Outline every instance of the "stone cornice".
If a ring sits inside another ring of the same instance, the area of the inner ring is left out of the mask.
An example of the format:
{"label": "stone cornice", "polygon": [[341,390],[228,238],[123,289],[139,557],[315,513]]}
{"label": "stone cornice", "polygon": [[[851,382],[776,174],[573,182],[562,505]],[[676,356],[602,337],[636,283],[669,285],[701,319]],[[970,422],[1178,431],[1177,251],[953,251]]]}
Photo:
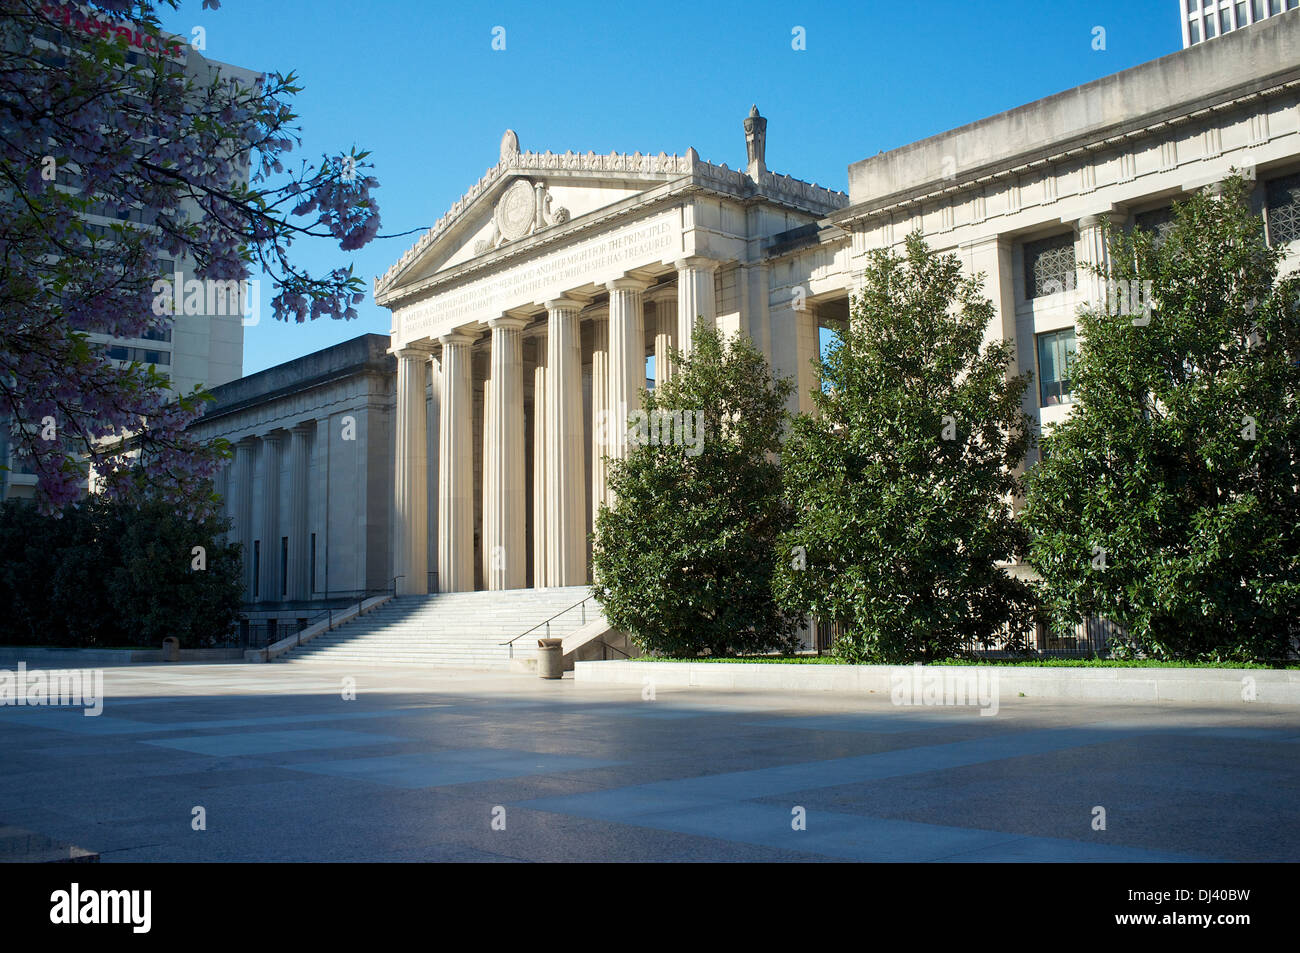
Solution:
{"label": "stone cornice", "polygon": [[904,210],[911,210],[946,197],[953,198],[991,184],[1003,182],[1056,165],[1064,161],[1090,155],[1153,136],[1164,130],[1184,125],[1263,100],[1276,98],[1300,90],[1300,69],[1282,83],[1263,84],[1252,89],[1228,91],[1227,98],[1213,93],[1185,108],[1127,123],[1121,123],[1093,134],[1053,144],[1050,148],[1012,155],[968,172],[955,182],[937,176],[918,186],[867,200],[827,216],[825,223],[848,229],[882,215]]}
{"label": "stone cornice", "polygon": [[[747,174],[699,159],[693,147],[684,155],[625,153],[596,154],[519,152],[505,156],[479,179],[383,276],[375,279],[374,292],[377,303],[387,305],[411,293],[395,287],[397,279],[464,216],[468,209],[504,180],[513,174],[539,172],[577,178],[608,179],[611,172],[657,184],[689,176],[688,188],[722,192],[742,198],[754,197],[792,206],[814,214],[825,214],[847,207],[848,195],[784,175],[763,171],[757,185]],[[571,229],[562,226],[549,228],[543,234],[559,231],[567,235]],[[483,255],[492,260],[499,260],[493,255]]]}

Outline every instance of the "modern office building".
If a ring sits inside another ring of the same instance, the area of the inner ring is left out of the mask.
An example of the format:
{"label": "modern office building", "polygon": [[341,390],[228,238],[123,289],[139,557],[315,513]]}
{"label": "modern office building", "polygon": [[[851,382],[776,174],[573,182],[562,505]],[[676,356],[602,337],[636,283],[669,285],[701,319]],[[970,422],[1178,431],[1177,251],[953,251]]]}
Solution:
{"label": "modern office building", "polygon": [[[207,311],[177,314],[168,330],[148,330],[140,337],[126,339],[91,333],[91,342],[120,363],[137,362],[154,365],[177,393],[188,393],[198,386],[213,387],[239,378],[243,372],[243,326],[256,318],[256,303],[240,298],[234,306],[226,296],[205,296]],[[74,17],[60,5],[47,4],[44,11],[50,20],[17,40],[26,44],[38,60],[52,66],[63,66],[78,44],[93,36],[125,40],[127,66],[139,65],[149,56],[160,54],[184,69],[200,90],[218,74],[250,87],[261,84],[262,74],[211,59],[192,48],[183,37],[171,37],[161,48],[154,38],[139,31],[138,25],[86,15]],[[0,472],[0,499],[31,497],[37,481],[30,466],[10,455],[8,427],[0,435],[0,460],[7,460],[11,469]],[[86,213],[87,224],[101,240],[113,238],[112,225],[124,221],[138,226],[148,221],[148,209],[135,209],[124,216],[104,208],[106,214]],[[192,275],[193,261],[158,259],[158,274],[169,277],[179,274],[183,282]],[[80,193],[80,178],[75,168],[59,168],[54,187]],[[231,171],[236,181],[248,182],[248,158],[246,154],[235,157]]]}
{"label": "modern office building", "polygon": [[1179,5],[1184,48],[1206,41],[1277,15],[1300,6],[1300,0],[1178,0]]}

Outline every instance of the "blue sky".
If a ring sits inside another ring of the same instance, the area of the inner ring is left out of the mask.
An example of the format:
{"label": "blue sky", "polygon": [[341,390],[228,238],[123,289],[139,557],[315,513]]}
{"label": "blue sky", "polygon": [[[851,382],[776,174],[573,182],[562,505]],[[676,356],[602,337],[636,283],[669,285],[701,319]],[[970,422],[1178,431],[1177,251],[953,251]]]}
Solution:
{"label": "blue sky", "polygon": [[[196,0],[163,17],[164,28],[187,36],[197,24],[206,28],[207,56],[254,69],[298,73],[305,90],[296,98],[306,157],[359,146],[373,151],[384,234],[429,226],[495,162],[502,132],[513,127],[524,150],[683,153],[692,145],[708,161],[744,166],[742,119],[753,102],[768,119],[767,164],[774,171],[846,191],[849,163],[1181,49],[1178,0],[918,0],[799,4],[763,2],[537,3],[452,4],[426,0],[377,0],[367,3],[225,0],[219,11],[202,11]],[[368,296],[355,321],[320,320],[302,325],[263,321],[245,330],[244,372],[251,373],[367,332],[389,333],[391,316]],[[318,274],[351,261],[366,283],[389,267],[419,235],[377,240],[359,252],[345,253],[326,242],[296,245],[297,260]],[[505,51],[490,48],[495,26],[505,26]],[[793,27],[806,30],[806,50],[791,49]],[[1093,50],[1095,26],[1105,29],[1105,50]]]}

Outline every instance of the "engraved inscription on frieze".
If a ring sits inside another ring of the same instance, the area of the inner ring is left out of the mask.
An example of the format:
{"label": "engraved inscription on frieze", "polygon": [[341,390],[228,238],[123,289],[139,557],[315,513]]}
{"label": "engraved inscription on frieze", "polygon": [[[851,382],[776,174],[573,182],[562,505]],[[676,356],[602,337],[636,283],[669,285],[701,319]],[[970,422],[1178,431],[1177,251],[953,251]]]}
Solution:
{"label": "engraved inscription on frieze", "polygon": [[617,276],[623,270],[665,258],[677,250],[679,235],[677,224],[669,217],[662,217],[622,232],[591,240],[539,260],[515,266],[471,282],[401,311],[402,338],[408,341],[477,320],[487,320],[506,309],[532,303],[593,281],[604,281]]}

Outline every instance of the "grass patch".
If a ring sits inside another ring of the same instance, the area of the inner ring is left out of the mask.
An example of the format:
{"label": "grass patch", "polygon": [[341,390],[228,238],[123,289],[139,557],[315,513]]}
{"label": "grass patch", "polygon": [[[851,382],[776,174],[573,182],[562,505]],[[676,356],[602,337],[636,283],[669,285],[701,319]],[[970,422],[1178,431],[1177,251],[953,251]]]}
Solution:
{"label": "grass patch", "polygon": [[[1124,660],[1092,658],[1073,659],[1053,658],[1049,659],[949,659],[925,664],[940,666],[1054,667],[1071,668],[1083,667],[1096,668],[1190,668],[1213,669],[1300,669],[1300,661],[1273,664],[1263,663],[1226,663],[1152,660]],[[648,662],[731,663],[830,664],[887,665],[891,663],[854,663],[832,656],[783,655],[779,656],[674,658],[643,656],[630,660]],[[892,667],[900,667],[911,663],[895,663]]]}

